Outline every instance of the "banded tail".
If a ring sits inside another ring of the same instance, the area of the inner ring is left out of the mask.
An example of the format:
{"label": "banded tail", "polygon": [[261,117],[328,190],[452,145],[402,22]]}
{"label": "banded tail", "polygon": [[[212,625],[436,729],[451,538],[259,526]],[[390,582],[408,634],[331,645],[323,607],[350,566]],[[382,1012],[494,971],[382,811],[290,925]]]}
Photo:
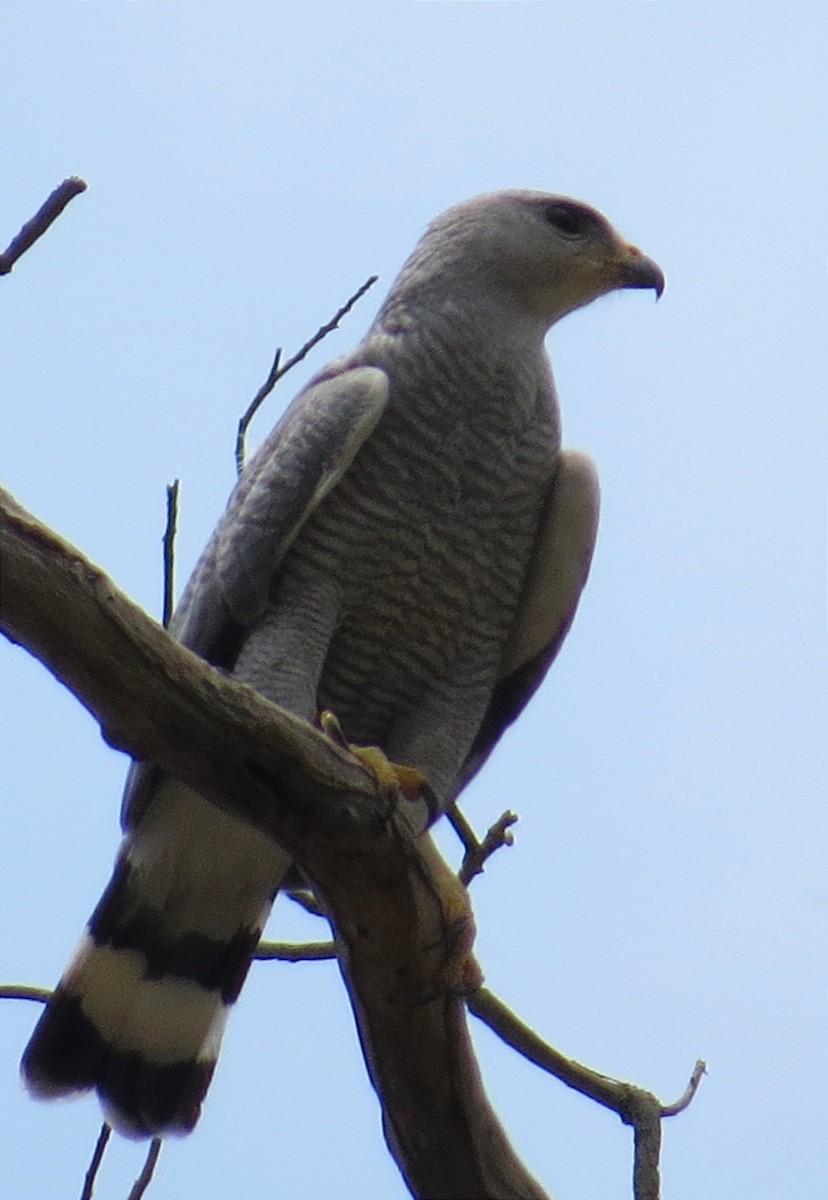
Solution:
{"label": "banded tail", "polygon": [[165,779],[135,829],[125,838],[110,882],[92,916],[80,944],[37,1025],[22,1059],[22,1075],[32,1096],[49,1099],[97,1088],[108,1121],[123,1134],[137,1138],[189,1132],[195,1126],[215,1067],[228,1010],[238,997],[278,887],[290,859],[266,837],[210,804],[175,780]]}

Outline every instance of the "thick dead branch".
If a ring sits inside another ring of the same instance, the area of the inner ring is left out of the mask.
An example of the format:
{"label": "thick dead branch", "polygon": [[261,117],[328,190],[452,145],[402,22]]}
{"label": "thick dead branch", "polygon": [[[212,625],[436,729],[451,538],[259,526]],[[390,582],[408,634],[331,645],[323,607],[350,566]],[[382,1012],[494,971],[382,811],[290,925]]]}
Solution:
{"label": "thick dead branch", "polygon": [[[264,700],[251,689],[227,678],[176,643],[78,552],[36,521],[6,493],[0,492],[0,552],[3,572],[0,629],[39,658],[96,718],[108,743],[140,759],[151,760],[216,803],[259,827],[292,852],[323,901],[334,929],[339,962],[352,1003],[368,1070],[381,1103],[387,1142],[413,1195],[443,1200],[543,1198],[545,1194],[518,1160],[484,1093],[469,1038],[463,1000],[449,985],[463,980],[447,938],[454,914],[446,911],[446,868],[427,835],[417,837],[411,828],[424,816],[415,805],[397,804],[393,814],[360,763],[305,723]],[[470,930],[458,935],[463,959],[468,952]]]}

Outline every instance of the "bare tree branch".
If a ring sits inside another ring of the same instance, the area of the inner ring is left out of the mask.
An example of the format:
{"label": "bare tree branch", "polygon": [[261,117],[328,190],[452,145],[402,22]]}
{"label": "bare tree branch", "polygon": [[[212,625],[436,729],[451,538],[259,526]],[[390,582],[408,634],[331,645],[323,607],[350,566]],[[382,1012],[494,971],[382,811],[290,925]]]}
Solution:
{"label": "bare tree branch", "polygon": [[0,999],[19,999],[43,1003],[47,1003],[52,994],[50,989],[27,985],[3,984],[0,988]]}
{"label": "bare tree branch", "polygon": [[238,423],[235,447],[235,459],[237,475],[241,475],[244,468],[246,457],[246,436],[249,425],[262,403],[273,389],[281,376],[280,367],[282,351],[281,347],[277,349],[268,375]]}
{"label": "bare tree branch", "polygon": [[705,1070],[704,1062],[697,1062],[686,1092],[675,1104],[664,1106],[652,1094],[637,1086],[613,1079],[567,1057],[543,1041],[536,1032],[526,1025],[500,1000],[484,987],[467,997],[467,1008],[491,1028],[498,1036],[519,1053],[575,1090],[617,1113],[621,1120],[634,1127],[634,1156],[633,1179],[635,1200],[659,1200],[659,1161],[662,1118],[683,1111],[692,1100]]}
{"label": "bare tree branch", "polygon": [[0,275],[9,274],[18,260],[50,227],[73,197],[86,190],[87,184],[82,178],[72,176],[66,179],[53,191],[31,220],[26,223],[12,240],[4,252],[0,253]]}
{"label": "bare tree branch", "polygon": [[129,1194],[128,1200],[141,1200],[152,1179],[157,1162],[161,1152],[162,1144],[162,1139],[154,1138],[150,1143],[144,1165]]}
{"label": "bare tree branch", "polygon": [[380,1101],[387,1143],[413,1195],[444,1200],[543,1200],[545,1194],[518,1159],[485,1095],[470,1042],[461,991],[480,980],[469,951],[473,929],[468,915],[458,917],[457,884],[428,836],[415,833],[424,823],[423,806],[401,800],[389,815],[387,802],[361,764],[306,723],[268,703],[251,689],[223,675],[175,642],[81,554],[35,520],[6,493],[0,492],[0,548],[4,569],[0,630],[42,660],[96,718],[108,743],[158,765],[211,800],[267,832],[294,856],[330,915],[340,967],[352,1003],[368,1071]]}
{"label": "bare tree branch", "polygon": [[707,1072],[706,1063],[702,1060],[697,1060],[687,1087],[681,1097],[671,1104],[663,1105],[661,1109],[661,1117],[669,1117],[677,1115],[686,1109],[694,1098],[703,1077]]}
{"label": "bare tree branch", "polygon": [[162,622],[164,629],[168,628],[175,604],[175,542],[177,530],[179,491],[180,481],[176,479],[166,487],[166,523],[162,541],[163,553],[163,589]]}
{"label": "bare tree branch", "polygon": [[308,961],[315,961],[335,959],[337,955],[336,944],[331,941],[317,942],[298,944],[271,942],[260,942],[254,955],[255,959],[264,961],[275,960],[294,963]]}
{"label": "bare tree branch", "polygon": [[481,843],[477,837],[472,827],[456,803],[446,814],[448,819],[464,846],[465,851],[463,861],[458,874],[461,882],[466,886],[479,874],[483,872],[486,861],[499,849],[504,846],[512,846],[514,839],[510,828],[519,821],[517,815],[507,810],[488,830]]}
{"label": "bare tree branch", "polygon": [[317,331],[284,365],[280,365],[282,352],[281,347],[277,350],[268,376],[243,415],[239,420],[235,448],[235,457],[237,472],[240,476],[244,467],[246,454],[246,436],[249,425],[261,405],[280,379],[290,370],[307,356],[311,349],[338,327],[340,321],[372,286],[378,280],[378,276],[372,274],[334,315],[327,323],[320,327]]}
{"label": "bare tree branch", "polygon": [[626,1105],[619,1115],[624,1123],[632,1125],[634,1134],[633,1193],[635,1200],[660,1200],[660,1175],[659,1166],[661,1143],[661,1104],[652,1094],[631,1085],[626,1085]]}
{"label": "bare tree branch", "polygon": [[85,1177],[80,1200],[91,1200],[94,1190],[96,1180],[112,1130],[108,1123],[104,1122],[101,1127]]}

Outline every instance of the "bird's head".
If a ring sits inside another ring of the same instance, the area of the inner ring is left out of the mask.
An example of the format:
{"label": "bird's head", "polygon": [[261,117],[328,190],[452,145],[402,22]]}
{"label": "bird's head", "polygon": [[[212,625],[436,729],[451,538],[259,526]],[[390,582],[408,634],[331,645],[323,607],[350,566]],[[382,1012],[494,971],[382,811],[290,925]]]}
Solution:
{"label": "bird's head", "polygon": [[454,278],[460,286],[476,288],[478,295],[501,295],[548,326],[570,312],[611,291],[624,288],[653,289],[659,297],[664,289],[664,276],[657,264],[621,237],[598,211],[571,198],[529,191],[506,191],[480,196],[448,210],[431,225],[421,245],[431,266],[442,260],[445,279]]}

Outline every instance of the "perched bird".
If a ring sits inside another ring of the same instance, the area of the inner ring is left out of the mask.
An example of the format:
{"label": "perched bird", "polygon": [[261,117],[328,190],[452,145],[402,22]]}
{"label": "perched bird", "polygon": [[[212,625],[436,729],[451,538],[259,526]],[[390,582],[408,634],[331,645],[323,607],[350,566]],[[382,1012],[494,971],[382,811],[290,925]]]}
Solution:
{"label": "perched bird", "polygon": [[[662,271],[591,208],[565,197],[515,190],[481,196],[447,210],[425,231],[360,345],[319,373],[300,393],[244,472],[182,598],[170,630],[185,645],[308,722],[330,709],[350,743],[378,746],[393,761],[422,771],[444,810],[477,771],[540,683],[568,630],[589,568],[597,526],[598,488],[593,465],[583,454],[561,451],[558,405],[543,339],[554,322],[604,294],[622,288],[664,289]],[[214,1068],[227,1011],[237,998],[289,858],[275,843],[150,764],[132,765],[122,810],[125,835],[111,880],[24,1054],[22,1070],[30,1093],[45,1098],[96,1087],[111,1124],[138,1138],[193,1129]]]}

